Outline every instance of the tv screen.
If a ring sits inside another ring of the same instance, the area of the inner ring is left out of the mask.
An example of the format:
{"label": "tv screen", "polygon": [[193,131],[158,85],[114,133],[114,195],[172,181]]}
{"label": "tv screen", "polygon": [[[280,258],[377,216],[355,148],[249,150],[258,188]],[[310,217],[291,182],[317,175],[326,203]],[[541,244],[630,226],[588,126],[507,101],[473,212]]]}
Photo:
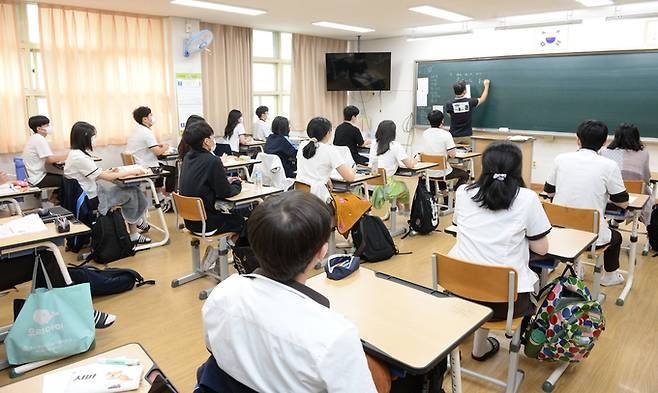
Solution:
{"label": "tv screen", "polygon": [[391,52],[372,52],[368,53],[326,53],[326,65],[327,87],[327,91],[373,91],[390,90]]}

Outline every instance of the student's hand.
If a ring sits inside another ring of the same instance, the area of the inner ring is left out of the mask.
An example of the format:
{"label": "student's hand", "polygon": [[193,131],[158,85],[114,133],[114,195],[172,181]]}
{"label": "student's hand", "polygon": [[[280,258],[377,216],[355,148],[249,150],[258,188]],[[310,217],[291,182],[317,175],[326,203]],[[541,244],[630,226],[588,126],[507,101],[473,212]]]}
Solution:
{"label": "student's hand", "polygon": [[490,80],[489,79],[485,79],[483,82],[484,87],[489,87],[490,83]]}
{"label": "student's hand", "polygon": [[237,182],[241,183],[241,178],[236,176],[232,176],[227,178],[228,182],[232,184],[233,183]]}
{"label": "student's hand", "polygon": [[2,171],[0,171],[0,184],[4,184],[4,183],[8,182],[9,179],[7,173]]}
{"label": "student's hand", "polygon": [[362,146],[365,147],[370,147],[371,143],[371,139],[369,138],[367,138],[364,142]]}
{"label": "student's hand", "polygon": [[107,170],[112,173],[116,173],[120,171],[119,170],[118,168],[111,168]]}

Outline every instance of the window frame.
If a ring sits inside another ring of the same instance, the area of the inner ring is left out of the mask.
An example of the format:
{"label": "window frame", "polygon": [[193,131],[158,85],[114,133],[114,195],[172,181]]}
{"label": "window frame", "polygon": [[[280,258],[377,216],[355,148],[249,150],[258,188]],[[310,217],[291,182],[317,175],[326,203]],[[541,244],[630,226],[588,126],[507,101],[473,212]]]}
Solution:
{"label": "window frame", "polygon": [[[43,115],[45,113],[39,113],[38,104],[39,99],[45,99],[47,103],[47,94],[45,85],[41,90],[38,85],[39,76],[43,72],[41,63],[37,61],[37,57],[41,52],[40,43],[31,43],[29,37],[29,23],[27,7],[30,5],[38,6],[37,2],[29,1],[20,1],[17,5],[19,32],[19,46],[21,53],[21,61],[23,69],[23,81],[26,111],[28,116]],[[36,83],[31,82],[34,74]],[[34,68],[31,67],[34,63]]]}
{"label": "window frame", "polygon": [[[276,89],[272,91],[260,91],[253,88],[252,93],[252,102],[254,97],[269,96],[274,96],[276,101],[276,108],[269,108],[278,114],[282,114],[283,104],[283,98],[291,95],[291,91],[285,91],[283,85],[283,73],[284,65],[290,65],[292,68],[292,59],[285,59],[281,58],[281,54],[282,50],[281,45],[281,36],[284,32],[255,29],[254,30],[273,32],[274,57],[270,58],[266,57],[259,57],[253,56],[252,61],[252,70],[253,68],[253,64],[271,64],[275,65],[276,79]],[[254,112],[256,108],[253,108],[252,112]],[[292,81],[292,74],[291,76],[291,83]]]}

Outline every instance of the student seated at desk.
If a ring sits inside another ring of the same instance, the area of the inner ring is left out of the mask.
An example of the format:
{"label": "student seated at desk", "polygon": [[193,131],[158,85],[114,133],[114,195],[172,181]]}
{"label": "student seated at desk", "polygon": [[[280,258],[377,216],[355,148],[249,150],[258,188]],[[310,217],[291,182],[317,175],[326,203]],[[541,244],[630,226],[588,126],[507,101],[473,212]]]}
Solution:
{"label": "student seated at desk", "polygon": [[154,181],[158,199],[161,203],[163,212],[167,212],[171,209],[171,205],[168,194],[175,190],[177,178],[177,171],[176,167],[165,165],[160,163],[158,157],[162,155],[169,150],[170,145],[158,143],[152,130],[155,121],[150,108],[144,106],[140,106],[133,111],[133,117],[137,124],[135,128],[128,139],[126,150],[131,153],[134,157],[136,164],[151,168],[156,168],[160,167],[170,174],[159,177]]}
{"label": "student seated at desk", "polygon": [[[491,143],[482,154],[482,173],[476,182],[470,186],[463,185],[456,192],[456,201],[453,221],[458,227],[457,242],[448,254],[452,257],[475,263],[514,267],[518,275],[518,298],[514,305],[514,318],[535,313],[530,297],[538,280],[538,275],[529,268],[530,251],[544,256],[548,251],[548,240],[546,236],[552,228],[536,192],[525,188],[522,176],[522,154],[519,148],[507,141]],[[499,340],[488,336],[488,329],[480,329],[475,333],[472,356],[475,360],[483,361],[494,355],[500,348]],[[505,320],[507,315],[507,303],[484,303],[494,311],[492,321]]]}
{"label": "student seated at desk", "polygon": [[[622,123],[616,129],[613,141],[608,145],[606,149],[601,149],[601,155],[616,162],[621,170],[623,180],[642,180],[644,183],[644,194],[651,195],[652,192],[649,186],[651,177],[650,164],[650,154],[643,148],[645,147],[640,138],[640,133],[638,127],[631,123]],[[650,222],[650,217],[654,202],[646,203],[641,212],[640,219],[647,226]]]}
{"label": "student seated at desk", "polygon": [[609,227],[604,216],[608,201],[624,209],[628,207],[629,196],[625,188],[619,166],[614,161],[597,154],[607,140],[608,128],[604,123],[594,120],[587,120],[578,125],[577,136],[578,151],[558,155],[555,159],[553,169],[545,183],[544,190],[549,196],[553,197],[553,203],[580,208],[598,209],[600,218],[599,235],[597,242],[597,247],[609,246],[604,253],[604,271],[601,281],[601,285],[606,286],[621,285],[625,279],[618,270],[622,238],[619,232]]}
{"label": "student seated at desk", "polygon": [[[177,148],[178,155],[177,160],[180,162],[182,162],[186,154],[189,150],[189,147],[185,141],[184,137],[181,137],[179,144]],[[184,136],[189,127],[195,122],[200,121],[206,121],[203,117],[196,115],[190,115],[186,121],[184,130],[182,135]]]}
{"label": "student seated at desk", "polygon": [[93,150],[95,143],[96,130],[94,126],[88,123],[80,121],[73,125],[70,136],[71,149],[65,162],[64,169],[64,177],[71,179],[75,179],[86,194],[94,210],[98,209],[100,213],[104,214],[117,204],[122,206],[121,213],[128,224],[131,241],[136,244],[149,244],[152,240],[139,232],[147,232],[151,227],[143,217],[149,207],[144,195],[137,186],[121,186],[112,182],[120,178],[145,174],[143,168],[119,172],[117,168],[104,170],[97,166],[90,154]]}
{"label": "student seated at desk", "polygon": [[[238,110],[234,109],[229,112],[226,126],[224,130],[224,136],[216,140],[219,145],[228,145],[232,154],[239,155],[240,149],[240,145],[248,143],[249,139],[245,134],[245,129],[243,123],[243,118],[242,113]],[[228,147],[227,150],[221,153],[228,153]],[[221,157],[222,154],[215,153]]]}
{"label": "student seated at desk", "polygon": [[264,153],[277,155],[281,161],[287,178],[295,178],[295,173],[297,169],[296,157],[297,155],[297,150],[287,138],[290,131],[289,122],[287,118],[278,115],[272,122],[272,132],[268,137],[264,149]]}
{"label": "student seated at desk", "polygon": [[[223,164],[212,152],[215,147],[214,130],[204,121],[197,121],[190,125],[183,136],[190,149],[185,157],[181,171],[180,193],[184,196],[202,198],[206,214],[206,235],[211,235],[217,232],[222,233],[233,232],[239,234],[245,225],[245,218],[235,213],[223,213],[216,210],[215,204],[217,200],[237,195],[241,192],[241,180],[237,177],[227,177]],[[202,223],[197,221],[186,221],[185,225],[188,230],[198,234],[202,233]]]}
{"label": "student seated at desk", "polygon": [[350,105],[343,109],[344,121],[336,127],[333,144],[337,146],[347,146],[350,150],[353,160],[360,165],[368,165],[368,158],[365,157],[359,154],[358,149],[360,147],[369,147],[371,142],[368,138],[364,140],[360,130],[356,127],[357,117],[360,112],[356,106]]}
{"label": "student seated at desk", "polygon": [[346,165],[343,157],[330,142],[332,140],[331,123],[328,119],[321,117],[317,117],[310,120],[307,126],[307,134],[311,139],[302,143],[297,154],[297,173],[296,180],[311,187],[311,192],[325,201],[331,198],[328,189],[331,189],[331,182],[330,178],[331,174],[334,169],[347,181],[353,181],[356,173],[356,168],[352,168]]}
{"label": "student seated at desk", "polygon": [[[438,110],[433,110],[426,116],[430,124],[430,128],[423,132],[423,153],[431,155],[446,156],[446,170],[432,170],[428,171],[429,177],[440,177],[445,175],[447,180],[458,179],[456,184],[455,189],[469,181],[470,176],[469,173],[459,168],[452,168],[447,161],[448,158],[454,158],[456,155],[456,147],[452,135],[447,131],[441,128],[443,126],[444,114]],[[435,182],[430,182],[430,193],[436,194],[435,186]],[[441,183],[440,188],[445,190],[445,184]]]}
{"label": "student seated at desk", "polygon": [[[250,275],[231,275],[213,290],[202,309],[206,342],[220,369],[232,379],[248,388],[261,393],[280,392],[354,392],[365,393],[388,392],[390,388],[390,374],[380,363],[366,358],[357,329],[352,322],[331,310],[328,299],[304,285],[316,263],[324,258],[327,253],[332,221],[328,206],[311,194],[298,191],[291,191],[267,199],[253,211],[249,219],[248,234],[253,251],[260,262],[260,268]],[[376,386],[373,380],[373,375],[381,375]],[[369,371],[369,363],[376,372]]]}
{"label": "student seated at desk", "polygon": [[272,133],[268,124],[267,125],[267,121],[269,114],[269,108],[266,106],[259,106],[255,112],[257,119],[255,123],[254,121],[252,134],[253,138],[257,140],[266,141],[267,139]]}
{"label": "student seated at desk", "polygon": [[[398,207],[403,215],[410,215],[410,196],[408,188],[404,182],[396,180],[394,176],[399,167],[399,162],[402,162],[406,168],[413,168],[417,163],[415,159],[408,156],[403,147],[400,143],[396,141],[396,126],[394,122],[390,120],[384,120],[379,124],[375,135],[376,139],[371,145],[370,150],[370,162],[375,173],[380,168],[384,168],[387,176],[387,182],[386,191],[383,199],[388,200],[396,200]],[[381,207],[383,200],[377,196],[378,192],[374,192],[372,200],[373,206],[377,208]]]}
{"label": "student seated at desk", "polygon": [[64,161],[67,155],[54,155],[46,138],[48,135],[52,134],[53,130],[49,119],[45,116],[34,116],[29,118],[28,124],[33,133],[28,140],[24,148],[22,155],[28,178],[27,179],[28,183],[39,188],[54,187],[60,187],[62,183],[62,175],[55,173],[49,173],[46,168],[46,164],[53,164]]}

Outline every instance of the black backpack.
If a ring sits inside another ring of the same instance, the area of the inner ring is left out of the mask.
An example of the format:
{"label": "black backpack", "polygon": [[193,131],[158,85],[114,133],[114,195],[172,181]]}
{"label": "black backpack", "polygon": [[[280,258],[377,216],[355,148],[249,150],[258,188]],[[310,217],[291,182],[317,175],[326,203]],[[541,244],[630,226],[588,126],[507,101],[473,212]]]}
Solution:
{"label": "black backpack", "polygon": [[430,194],[426,188],[424,180],[420,179],[417,186],[413,200],[409,221],[408,221],[410,230],[424,235],[433,232],[438,227],[439,221],[439,206],[435,196]]}
{"label": "black backpack", "polygon": [[653,250],[658,251],[658,205],[654,205],[651,213],[649,226],[648,224],[647,229],[647,234],[650,246]]}
{"label": "black backpack", "polygon": [[93,260],[97,262],[105,264],[127,257],[135,255],[134,246],[127,231],[124,219],[120,211],[116,210],[108,212],[105,216],[99,216],[97,220],[92,227],[92,235],[91,254],[87,257],[86,262]]}
{"label": "black backpack", "polygon": [[81,267],[69,267],[68,270],[72,280],[76,284],[85,283],[89,283],[92,296],[101,296],[121,293],[146,284],[152,285],[156,284],[154,280],[146,280],[135,270],[124,268],[111,268],[101,269],[91,266],[85,266]]}
{"label": "black backpack", "polygon": [[368,215],[364,215],[351,230],[352,239],[356,250],[354,255],[368,262],[375,262],[387,260],[399,253],[390,234],[388,229],[379,217]]}

